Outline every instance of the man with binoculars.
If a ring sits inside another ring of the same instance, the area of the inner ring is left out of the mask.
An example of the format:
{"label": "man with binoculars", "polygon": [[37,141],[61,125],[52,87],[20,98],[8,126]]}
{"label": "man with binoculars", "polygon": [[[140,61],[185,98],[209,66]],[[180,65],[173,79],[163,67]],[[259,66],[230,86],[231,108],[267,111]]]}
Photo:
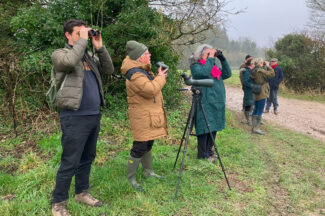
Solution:
{"label": "man with binoculars", "polygon": [[[64,34],[67,40],[65,47],[54,51],[52,55],[53,68],[55,73],[56,87],[57,90],[55,103],[60,111],[60,118],[62,134],[61,143],[63,151],[61,158],[61,163],[56,178],[56,184],[53,192],[52,205],[52,214],[55,216],[66,216],[70,215],[66,208],[66,201],[69,196],[68,192],[71,184],[72,177],[75,176],[75,199],[79,202],[92,206],[101,206],[102,204],[99,200],[92,197],[88,191],[89,185],[89,178],[92,162],[96,155],[96,149],[97,139],[100,128],[100,106],[104,106],[105,102],[101,78],[101,74],[112,74],[114,69],[111,58],[108,52],[103,44],[100,32],[87,27],[85,22],[81,20],[69,20],[64,25]],[[98,57],[88,52],[87,48],[89,36]]]}

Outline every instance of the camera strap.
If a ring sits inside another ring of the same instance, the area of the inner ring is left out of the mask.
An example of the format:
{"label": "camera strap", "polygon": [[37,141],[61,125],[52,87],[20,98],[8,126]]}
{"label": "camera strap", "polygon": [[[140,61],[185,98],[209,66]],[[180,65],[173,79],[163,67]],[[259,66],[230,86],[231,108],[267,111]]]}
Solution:
{"label": "camera strap", "polygon": [[146,75],[149,80],[153,80],[153,77],[145,70],[141,68],[133,68],[129,70],[128,71],[126,75],[126,78],[129,80],[131,80],[131,78],[133,74],[138,72],[143,74]]}

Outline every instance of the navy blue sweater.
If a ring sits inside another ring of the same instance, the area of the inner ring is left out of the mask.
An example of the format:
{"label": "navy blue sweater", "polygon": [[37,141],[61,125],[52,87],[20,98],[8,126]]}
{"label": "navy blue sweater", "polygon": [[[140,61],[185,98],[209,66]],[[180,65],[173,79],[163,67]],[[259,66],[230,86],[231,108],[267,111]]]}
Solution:
{"label": "navy blue sweater", "polygon": [[279,66],[278,66],[274,68],[275,73],[275,77],[273,78],[269,78],[268,81],[269,85],[271,89],[278,89],[279,87],[279,85],[283,79],[283,71],[281,67]]}
{"label": "navy blue sweater", "polygon": [[81,102],[79,109],[75,111],[71,110],[61,110],[60,113],[60,117],[70,116],[83,115],[95,115],[100,113],[99,106],[100,108],[101,100],[99,91],[99,87],[94,73],[90,70],[85,70],[84,72],[83,85],[83,94]]}

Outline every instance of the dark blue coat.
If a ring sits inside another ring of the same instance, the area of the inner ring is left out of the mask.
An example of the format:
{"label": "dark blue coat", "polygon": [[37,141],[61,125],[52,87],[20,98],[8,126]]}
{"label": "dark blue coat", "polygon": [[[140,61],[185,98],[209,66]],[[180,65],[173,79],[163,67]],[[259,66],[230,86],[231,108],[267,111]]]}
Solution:
{"label": "dark blue coat", "polygon": [[[202,104],[209,123],[211,132],[220,131],[225,128],[225,107],[226,95],[223,80],[231,77],[232,73],[229,65],[227,60],[221,61],[222,68],[219,67],[223,74],[218,79],[212,77],[211,72],[213,65],[215,65],[215,58],[209,58],[207,60],[205,66],[200,63],[196,63],[191,66],[191,70],[193,79],[213,79],[214,83],[213,87],[201,87],[202,98]],[[201,108],[198,103],[197,108],[196,122],[195,126],[197,135],[209,133]]]}
{"label": "dark blue coat", "polygon": [[270,88],[271,89],[278,89],[279,87],[279,85],[283,79],[283,71],[281,67],[279,66],[278,66],[274,68],[275,73],[275,77],[273,78],[269,78],[268,81]]}

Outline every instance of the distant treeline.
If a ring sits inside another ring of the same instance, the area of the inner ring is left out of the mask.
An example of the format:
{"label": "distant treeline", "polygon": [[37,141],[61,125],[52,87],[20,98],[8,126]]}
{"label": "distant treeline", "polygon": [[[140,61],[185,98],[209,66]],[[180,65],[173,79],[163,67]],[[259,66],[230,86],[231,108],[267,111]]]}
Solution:
{"label": "distant treeline", "polygon": [[[262,48],[257,46],[256,42],[248,38],[243,37],[238,40],[230,40],[227,33],[226,29],[220,27],[215,29],[204,32],[196,36],[201,38],[200,43],[205,43],[210,45],[217,49],[219,49],[223,51],[226,57],[232,68],[237,68],[243,63],[244,59],[247,54],[251,55],[255,57],[265,57],[266,48]],[[195,45],[191,45],[178,47],[178,51],[181,58],[180,62],[179,67],[185,70],[189,68],[187,61],[188,58],[196,48],[197,44],[193,44]]]}
{"label": "distant treeline", "polygon": [[[249,54],[255,57],[261,57],[269,60],[272,58],[278,58],[279,64],[284,69],[284,84],[288,88],[298,92],[312,91],[320,93],[324,93],[325,89],[325,41],[320,37],[312,37],[308,34],[302,33],[289,34],[279,39],[271,49],[261,48],[257,46],[255,42],[247,38],[242,38],[238,41],[234,40],[229,40],[226,29],[218,28],[215,31],[209,30],[195,37],[201,38],[201,43],[205,43],[223,51],[232,68],[237,69],[243,62],[246,55]],[[177,51],[181,57],[179,68],[186,70],[189,69],[188,59],[198,44],[194,44],[194,45],[178,47]]]}

